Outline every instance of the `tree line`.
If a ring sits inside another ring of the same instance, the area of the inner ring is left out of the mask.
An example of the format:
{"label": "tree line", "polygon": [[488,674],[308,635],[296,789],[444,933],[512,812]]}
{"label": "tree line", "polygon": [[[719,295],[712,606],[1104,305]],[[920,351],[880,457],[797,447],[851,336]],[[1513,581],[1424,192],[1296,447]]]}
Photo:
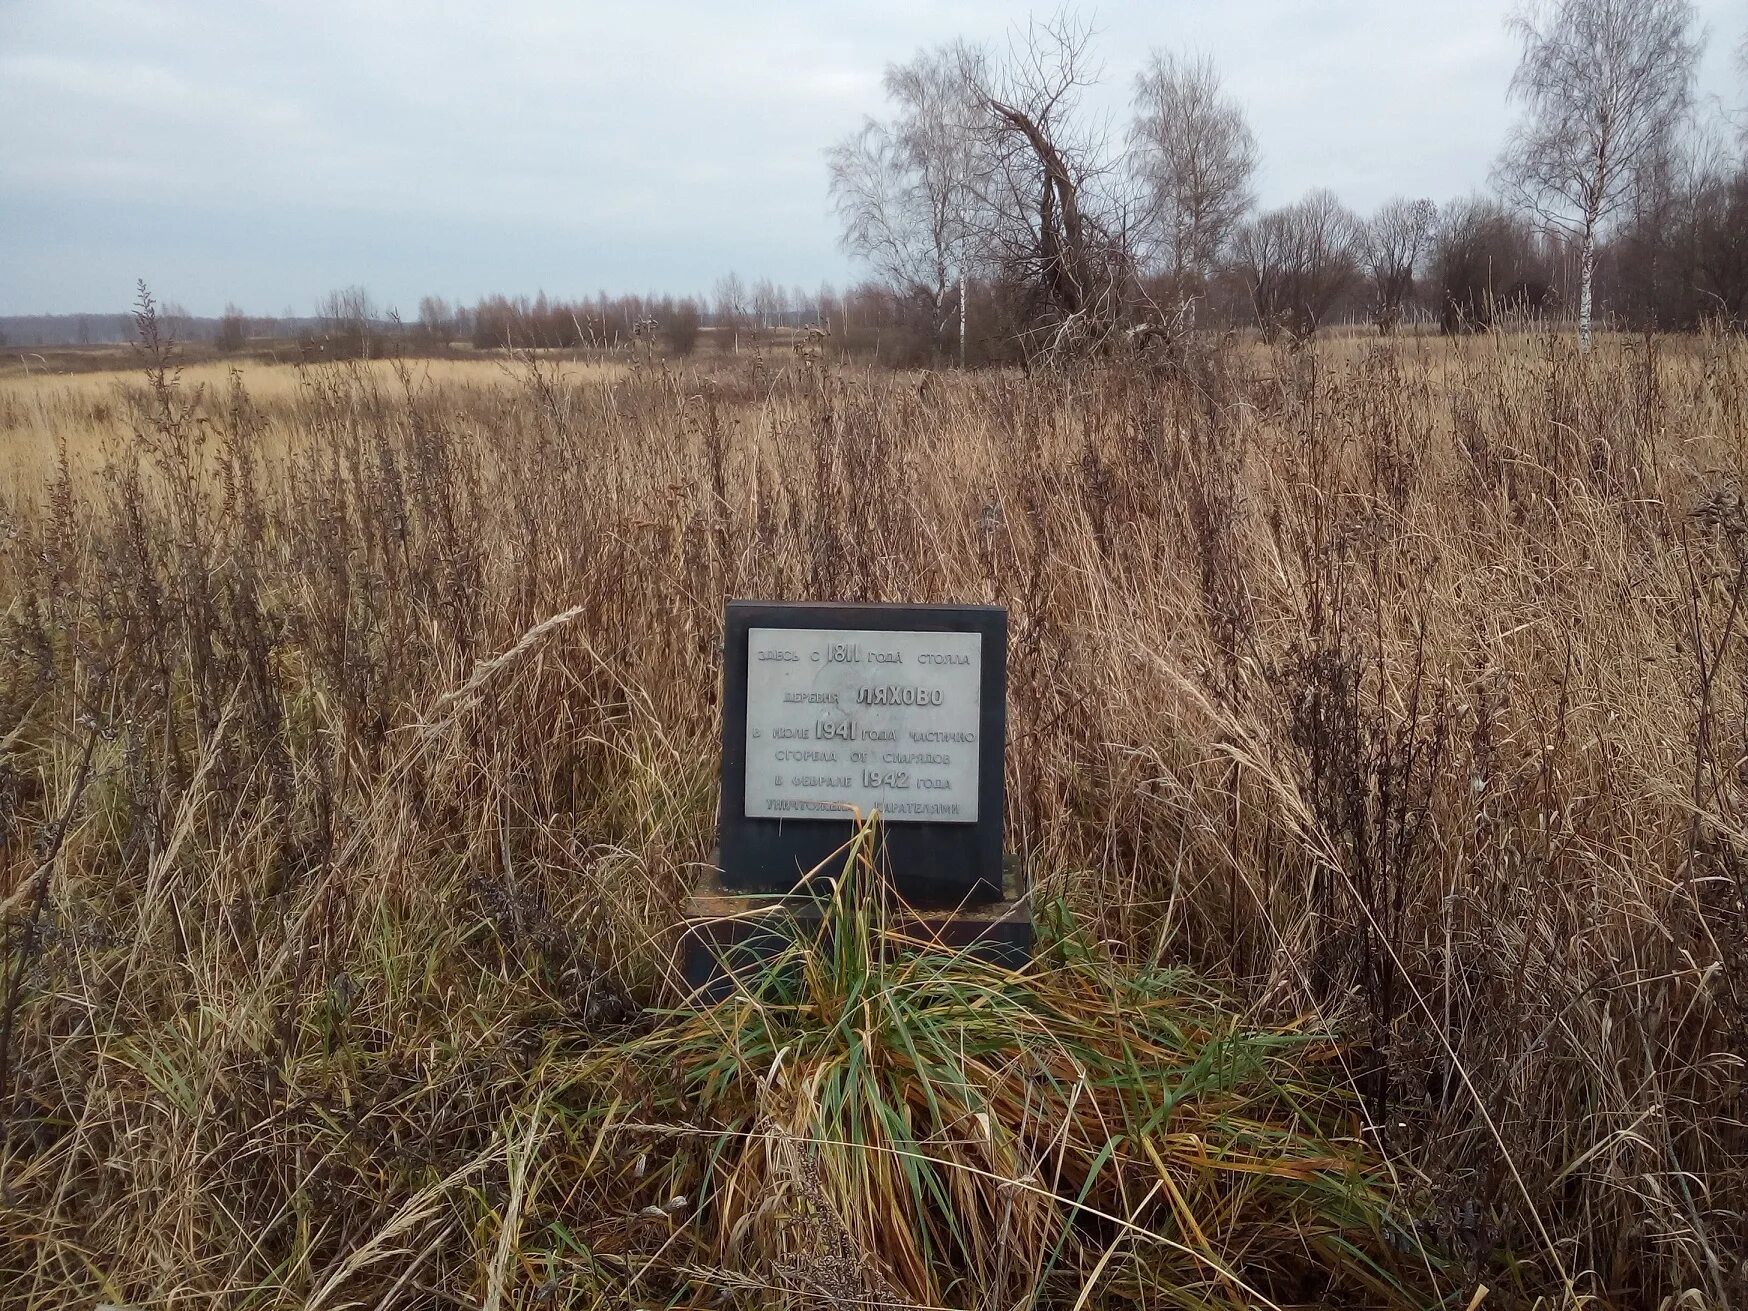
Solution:
{"label": "tree line", "polygon": [[[347,357],[403,348],[634,348],[646,344],[684,355],[707,339],[727,351],[808,327],[890,363],[986,362],[1157,341],[1199,327],[1255,326],[1266,339],[1304,339],[1332,322],[1366,323],[1385,335],[1416,324],[1455,334],[1530,320],[1571,322],[1586,345],[1595,320],[1637,331],[1748,327],[1748,92],[1736,106],[1696,106],[1693,81],[1703,42],[1690,0],[1538,0],[1511,17],[1521,59],[1505,93],[1519,112],[1485,190],[1446,200],[1401,195],[1362,215],[1323,188],[1276,208],[1258,208],[1254,184],[1262,149],[1210,57],[1155,50],[1133,80],[1127,130],[1111,134],[1084,109],[1084,94],[1099,78],[1094,28],[1071,11],[1028,23],[1000,47],[956,40],[885,70],[886,110],[828,151],[828,184],[845,248],[866,270],[867,280],[843,293],[725,275],[710,296],[481,297],[471,306],[428,295],[408,323],[355,286],[329,293],[313,318],[254,319],[232,304],[215,320],[170,311],[170,331],[233,353],[260,336],[298,337],[308,352]],[[13,345],[125,340],[125,315],[0,320]],[[1734,65],[1748,79],[1748,36]]]}
{"label": "tree line", "polygon": [[[892,331],[918,356],[981,358],[1012,348],[1028,354],[1154,339],[1200,324],[1254,323],[1267,338],[1308,336],[1335,317],[1365,321],[1388,334],[1417,319],[1451,332],[1485,329],[1526,314],[1570,317],[1585,345],[1597,317],[1629,328],[1692,329],[1709,320],[1739,330],[1748,320],[1748,133],[1725,115],[1695,106],[1694,73],[1703,42],[1688,0],[1549,0],[1513,15],[1521,62],[1506,91],[1519,114],[1485,191],[1447,201],[1401,196],[1362,216],[1321,188],[1286,206],[1258,210],[1253,186],[1261,151],[1245,115],[1208,57],[1155,51],[1133,83],[1128,131],[1115,140],[1083,112],[1083,94],[1097,79],[1093,28],[1069,12],[1031,23],[1003,48],[954,41],[886,69],[887,110],[829,152],[830,187],[846,250],[868,267]],[[1748,40],[1737,64],[1748,73]]]}

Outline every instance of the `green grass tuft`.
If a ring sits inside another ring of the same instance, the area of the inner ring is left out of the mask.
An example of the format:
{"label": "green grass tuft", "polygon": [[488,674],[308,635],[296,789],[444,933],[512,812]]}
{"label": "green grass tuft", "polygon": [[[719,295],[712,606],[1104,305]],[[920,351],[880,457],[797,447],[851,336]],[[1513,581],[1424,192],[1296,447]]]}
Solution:
{"label": "green grass tuft", "polygon": [[[652,1031],[589,1056],[557,1099],[598,1124],[615,1158],[643,1160],[626,1178],[625,1212],[662,1211],[684,1221],[662,1238],[643,1276],[683,1302],[709,1286],[743,1289],[750,1307],[777,1293],[831,1305],[1244,1307],[1304,1303],[1424,1307],[1428,1263],[1391,1219],[1387,1178],[1356,1134],[1358,1111],[1339,1074],[1337,1044],[1310,1028],[1245,1026],[1223,998],[1181,970],[1129,971],[1070,939],[1022,972],[904,936],[878,909],[864,844],[837,884],[818,938],[796,941],[712,1008],[670,1014]],[[623,1221],[604,1220],[591,1246],[618,1247]]]}

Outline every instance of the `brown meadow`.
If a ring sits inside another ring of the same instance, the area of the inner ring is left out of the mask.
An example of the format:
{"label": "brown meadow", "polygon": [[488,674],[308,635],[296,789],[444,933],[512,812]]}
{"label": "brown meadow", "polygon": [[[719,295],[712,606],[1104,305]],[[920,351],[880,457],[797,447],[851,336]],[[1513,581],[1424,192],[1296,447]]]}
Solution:
{"label": "brown meadow", "polygon": [[[904,375],[774,357],[580,365],[534,360],[0,380],[0,881],[8,927],[0,1300],[9,1305],[645,1305],[825,1298],[826,1275],[796,1276],[755,1195],[731,1242],[664,1199],[659,1125],[703,1133],[706,1080],[673,1097],[705,1045],[636,1015],[672,999],[664,955],[713,829],[721,609],[725,598],[997,602],[1011,611],[1007,837],[1049,914],[1117,980],[1170,975],[1185,997],[1220,996],[1180,1030],[1331,1034],[1337,1041],[1265,1061],[1277,1088],[1337,1085],[1306,1097],[1307,1162],[1357,1151],[1420,1270],[1392,1292],[1375,1279],[1268,1285],[1273,1302],[1489,1304],[1727,1307],[1748,1303],[1748,828],[1748,508],[1748,348],[1739,337],[1567,339],[1504,337],[1327,342],[1296,350],[1216,341],[1045,374]],[[1120,1224],[1059,1271],[976,1269],[1051,1304],[1245,1305],[1252,1268],[1284,1269],[1308,1204],[1215,1185],[1187,1148],[1146,1181],[1187,1198],[1170,1223],[1203,1239],[1208,1286],[1170,1295]],[[748,1188],[778,1185],[859,1271],[837,1303],[995,1305],[892,1237],[856,1156],[826,1153],[795,1117]],[[1041,1243],[1045,1219],[967,1182],[962,1260],[995,1262],[1003,1234]],[[1126,1170],[1101,1214],[1143,1215],[1140,1148],[1103,1160],[1089,1127],[1085,1189]],[[1275,1124],[1282,1100],[1232,1095],[1196,1134]],[[1042,983],[1038,1014],[1122,1016],[1076,984]],[[1069,1039],[1084,1070],[1102,1047],[1092,1024]],[[1026,1116],[1023,1080],[999,1104]]]}

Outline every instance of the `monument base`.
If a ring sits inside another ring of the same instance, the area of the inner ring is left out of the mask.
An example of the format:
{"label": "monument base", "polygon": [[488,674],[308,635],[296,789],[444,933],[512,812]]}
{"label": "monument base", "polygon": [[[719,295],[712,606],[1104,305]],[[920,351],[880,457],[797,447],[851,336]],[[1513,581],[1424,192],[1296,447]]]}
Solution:
{"label": "monument base", "polygon": [[[714,868],[706,871],[690,901],[679,950],[681,971],[686,991],[693,1003],[710,1004],[730,994],[737,980],[756,974],[789,946],[793,935],[811,937],[818,933],[826,908],[824,901],[807,896],[725,890]],[[947,950],[970,950],[975,956],[1010,970],[1022,967],[1032,958],[1033,928],[1029,899],[1017,895],[998,901],[949,909],[919,909],[896,904],[890,911],[890,927],[896,934],[937,943]],[[1006,891],[1014,892],[1011,870]]]}

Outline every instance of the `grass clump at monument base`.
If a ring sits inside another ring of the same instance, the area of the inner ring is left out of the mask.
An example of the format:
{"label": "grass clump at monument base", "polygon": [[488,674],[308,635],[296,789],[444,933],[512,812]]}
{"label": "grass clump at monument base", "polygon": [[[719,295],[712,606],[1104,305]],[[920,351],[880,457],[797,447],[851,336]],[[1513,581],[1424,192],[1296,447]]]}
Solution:
{"label": "grass clump at monument base", "polygon": [[[1245,1307],[1304,1304],[1424,1306],[1430,1265],[1394,1209],[1387,1173],[1361,1140],[1358,1106],[1344,1086],[1338,1044],[1310,1027],[1246,1025],[1219,995],[1180,970],[1126,971],[1071,931],[1018,972],[902,935],[879,909],[869,829],[861,830],[816,934],[791,934],[790,945],[709,1008],[671,1013],[649,1032],[589,1055],[553,1092],[548,1111],[577,1142],[593,1142],[590,1170],[626,1201],[615,1214],[566,1232],[593,1271],[638,1272],[631,1293],[688,1303],[709,1288],[751,1307],[781,1293],[800,1305]],[[563,1190],[567,1168],[551,1157],[542,1188]],[[668,1223],[626,1225],[627,1214]]]}

